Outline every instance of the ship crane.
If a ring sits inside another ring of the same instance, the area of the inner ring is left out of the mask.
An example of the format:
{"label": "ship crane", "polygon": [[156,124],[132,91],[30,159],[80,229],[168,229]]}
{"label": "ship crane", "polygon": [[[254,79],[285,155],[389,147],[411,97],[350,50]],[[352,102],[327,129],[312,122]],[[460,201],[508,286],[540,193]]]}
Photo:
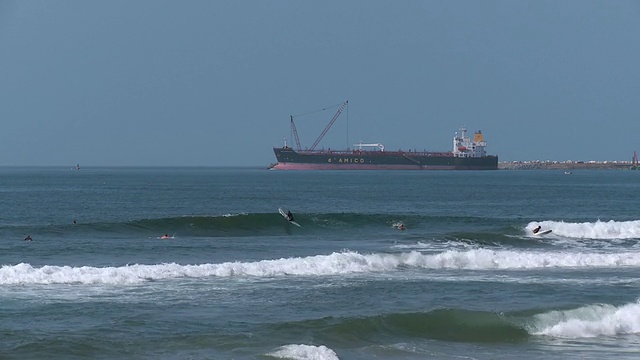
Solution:
{"label": "ship crane", "polygon": [[[348,100],[344,102],[320,135],[310,148],[309,150],[314,150],[317,145],[328,131],[347,105],[348,104]],[[291,130],[293,134],[296,144],[298,151],[302,150],[297,130],[294,122],[294,118],[292,114],[290,117],[291,126]]]}
{"label": "ship crane", "polygon": [[290,116],[291,122],[291,129],[294,135],[295,140],[297,147],[298,150],[301,150],[301,146],[298,135],[296,127],[293,119],[293,115]]}
{"label": "ship crane", "polygon": [[348,104],[348,100],[342,104],[342,105],[325,128],[318,138],[313,144],[310,149],[310,150],[314,150],[315,148],[324,136],[328,131],[329,129],[333,124],[342,112],[347,105]]}

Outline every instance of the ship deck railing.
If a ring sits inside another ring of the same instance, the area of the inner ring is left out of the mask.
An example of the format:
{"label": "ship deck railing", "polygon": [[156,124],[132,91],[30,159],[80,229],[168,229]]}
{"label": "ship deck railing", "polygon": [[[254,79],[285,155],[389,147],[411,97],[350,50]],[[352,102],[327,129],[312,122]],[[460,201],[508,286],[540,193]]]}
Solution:
{"label": "ship deck railing", "polygon": [[372,150],[328,150],[300,150],[296,151],[300,154],[311,155],[370,155],[403,156],[418,156],[441,157],[448,157],[455,155],[451,152],[438,152],[416,151],[405,151],[401,150],[393,151],[384,150],[386,151]]}

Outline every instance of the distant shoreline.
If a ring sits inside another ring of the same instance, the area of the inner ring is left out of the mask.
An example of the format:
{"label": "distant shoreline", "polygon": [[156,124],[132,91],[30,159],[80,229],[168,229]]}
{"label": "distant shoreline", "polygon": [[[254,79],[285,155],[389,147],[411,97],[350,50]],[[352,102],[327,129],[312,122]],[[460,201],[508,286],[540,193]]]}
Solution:
{"label": "distant shoreline", "polygon": [[553,162],[526,161],[517,161],[513,162],[498,162],[498,170],[580,170],[584,169],[589,170],[638,170],[638,166],[634,166],[631,162]]}

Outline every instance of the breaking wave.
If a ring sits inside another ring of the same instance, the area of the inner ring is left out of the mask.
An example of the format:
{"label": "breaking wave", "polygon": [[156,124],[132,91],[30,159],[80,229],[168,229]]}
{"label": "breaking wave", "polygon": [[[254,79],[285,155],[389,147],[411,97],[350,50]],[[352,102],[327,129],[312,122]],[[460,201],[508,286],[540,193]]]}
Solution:
{"label": "breaking wave", "polygon": [[67,266],[49,266],[35,267],[26,263],[11,265],[5,265],[0,268],[0,284],[134,284],[157,280],[180,278],[228,277],[322,276],[392,272],[408,269],[514,270],[521,269],[619,267],[640,267],[640,257],[637,252],[603,253],[542,252],[480,249],[450,250],[435,254],[424,254],[416,251],[394,254],[380,253],[366,254],[350,251],[338,252],[326,255],[284,258],[251,262],[228,262],[213,264],[184,265],[173,263],[148,265],[138,264],[115,267]]}
{"label": "breaking wave", "polygon": [[553,311],[540,314],[534,316],[529,331],[535,335],[543,335],[562,338],[589,338],[594,337],[627,335],[640,333],[640,303],[637,302],[620,306],[605,304],[599,304],[586,306],[575,309]]}
{"label": "breaking wave", "polygon": [[324,346],[298,345],[286,345],[267,355],[275,358],[301,360],[338,360],[337,354],[332,350]]}
{"label": "breaking wave", "polygon": [[550,221],[530,222],[525,228],[528,234],[532,234],[532,230],[539,225],[544,229],[551,229],[553,233],[558,236],[583,239],[631,239],[640,238],[640,220],[628,221],[613,221],[615,220],[575,223],[571,223],[560,221]]}
{"label": "breaking wave", "polygon": [[460,309],[438,309],[426,312],[408,313],[394,313],[354,318],[337,318],[331,317],[275,325],[279,330],[292,333],[311,331],[313,336],[321,341],[332,339],[347,339],[351,342],[376,343],[383,337],[408,338],[425,338],[445,341],[489,343],[528,341],[532,336],[544,336],[560,338],[583,338],[640,334],[640,304],[634,303],[620,306],[603,304],[586,306],[570,310],[530,311],[528,315],[521,312],[496,312]]}

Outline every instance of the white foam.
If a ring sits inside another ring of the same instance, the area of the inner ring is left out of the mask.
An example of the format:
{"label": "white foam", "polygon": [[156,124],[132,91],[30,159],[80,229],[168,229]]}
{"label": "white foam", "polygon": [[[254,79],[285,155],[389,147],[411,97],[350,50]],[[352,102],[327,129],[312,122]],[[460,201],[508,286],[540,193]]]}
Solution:
{"label": "white foam", "polygon": [[447,241],[439,242],[441,241],[426,242],[418,241],[417,243],[409,244],[397,244],[389,246],[393,249],[408,250],[433,251],[442,251],[448,249],[459,249],[457,250],[472,248],[478,247],[474,244],[471,244],[466,242],[454,241]]}
{"label": "white foam", "polygon": [[535,252],[529,251],[476,249],[467,251],[446,251],[436,255],[425,256],[414,253],[409,253],[405,261],[407,265],[412,265],[426,268],[439,269],[469,269],[473,270],[512,269],[561,268],[582,268],[605,267],[640,266],[640,255],[636,252],[606,253],[580,253],[563,251],[551,252]]}
{"label": "white foam", "polygon": [[[223,214],[222,216],[225,217],[236,217],[241,216],[248,215],[248,213],[241,212],[241,213],[232,214],[232,213]],[[216,216],[205,216],[208,217],[218,217]]]}
{"label": "white foam", "polygon": [[585,239],[629,239],[640,238],[640,220],[628,221],[618,221],[610,220],[605,222],[598,220],[594,222],[570,223],[559,221],[550,221],[530,222],[525,229],[529,235],[536,226],[540,225],[543,230],[551,229],[553,234],[560,236],[567,237]]}
{"label": "white foam", "polygon": [[336,353],[332,350],[324,346],[296,345],[285,345],[274,352],[267,355],[274,357],[285,359],[308,360],[339,360]]}
{"label": "white foam", "polygon": [[541,252],[502,250],[474,249],[470,250],[450,250],[435,254],[425,254],[415,251],[397,254],[364,254],[348,251],[327,255],[246,262],[229,262],[217,264],[183,265],[174,263],[149,265],[129,265],[117,267],[92,267],[50,266],[34,267],[29,264],[5,265],[0,268],[0,284],[134,284],[157,280],[180,278],[228,277],[324,276],[369,273],[395,272],[406,268],[429,269],[501,270],[520,269],[618,267],[640,267],[640,254],[636,252],[608,253]]}
{"label": "white foam", "polygon": [[532,334],[537,335],[544,335],[562,338],[589,338],[603,336],[614,336],[640,333],[640,303],[632,303],[620,307],[604,304],[592,305],[571,310],[561,311],[554,311],[542,314],[536,315],[532,330]]}

